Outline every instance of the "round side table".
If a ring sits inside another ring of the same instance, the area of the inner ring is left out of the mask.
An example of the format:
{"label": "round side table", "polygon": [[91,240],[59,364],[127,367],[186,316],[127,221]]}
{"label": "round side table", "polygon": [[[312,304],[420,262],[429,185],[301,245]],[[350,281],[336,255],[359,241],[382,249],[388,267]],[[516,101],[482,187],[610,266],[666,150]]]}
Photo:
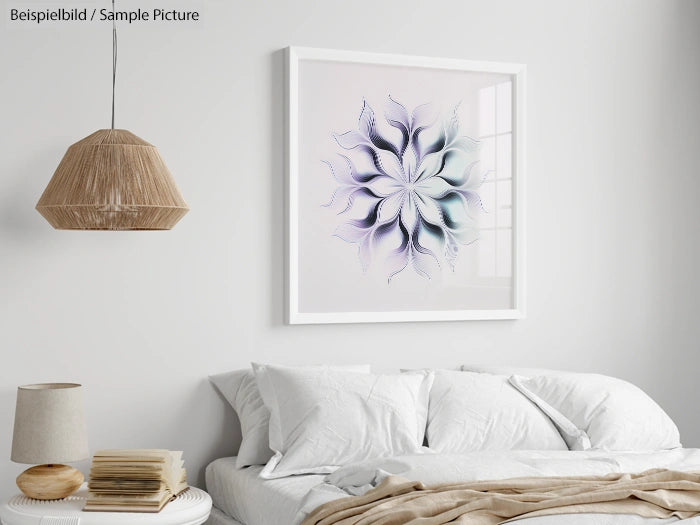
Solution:
{"label": "round side table", "polygon": [[48,501],[33,500],[23,495],[16,495],[0,505],[0,524],[5,525],[201,525],[208,519],[212,505],[211,498],[205,491],[192,487],[167,504],[159,513],[101,512],[82,512],[88,493],[87,488],[84,484],[78,492],[62,500]]}

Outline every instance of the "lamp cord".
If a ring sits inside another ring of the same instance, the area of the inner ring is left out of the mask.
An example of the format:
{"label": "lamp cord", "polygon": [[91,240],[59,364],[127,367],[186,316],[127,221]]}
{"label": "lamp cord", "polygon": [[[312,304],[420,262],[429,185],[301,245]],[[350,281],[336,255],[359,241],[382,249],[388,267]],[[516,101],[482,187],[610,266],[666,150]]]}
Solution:
{"label": "lamp cord", "polygon": [[113,62],[112,103],[112,110],[111,129],[114,130],[115,126],[115,101],[116,81],[117,59],[117,47],[118,49],[117,40],[116,20],[115,13],[115,0],[112,0],[113,28]]}

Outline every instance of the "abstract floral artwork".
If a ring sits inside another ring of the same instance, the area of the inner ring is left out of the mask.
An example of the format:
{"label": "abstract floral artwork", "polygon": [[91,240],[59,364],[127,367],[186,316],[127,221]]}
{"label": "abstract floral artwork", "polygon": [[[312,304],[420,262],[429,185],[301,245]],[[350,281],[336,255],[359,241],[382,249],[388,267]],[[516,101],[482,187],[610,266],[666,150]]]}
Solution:
{"label": "abstract floral artwork", "polygon": [[293,47],[287,49],[287,319],[289,323],[320,323],[516,319],[524,317],[524,194],[525,70],[524,65],[366,53]]}
{"label": "abstract floral artwork", "polygon": [[410,111],[403,105],[389,96],[383,113],[388,124],[399,131],[396,137],[386,136],[379,131],[375,113],[367,102],[363,102],[358,129],[334,136],[336,142],[346,153],[326,162],[339,185],[327,206],[337,208],[341,216],[354,207],[364,208],[363,218],[348,220],[337,228],[335,235],[347,242],[357,244],[360,263],[365,271],[371,263],[381,264],[389,281],[396,274],[410,268],[429,280],[446,264],[453,270],[461,246],[475,242],[478,237],[478,224],[474,218],[483,209],[478,190],[486,175],[479,165],[479,140],[459,135],[459,121],[456,108],[447,119],[440,119],[433,104],[425,103]]}

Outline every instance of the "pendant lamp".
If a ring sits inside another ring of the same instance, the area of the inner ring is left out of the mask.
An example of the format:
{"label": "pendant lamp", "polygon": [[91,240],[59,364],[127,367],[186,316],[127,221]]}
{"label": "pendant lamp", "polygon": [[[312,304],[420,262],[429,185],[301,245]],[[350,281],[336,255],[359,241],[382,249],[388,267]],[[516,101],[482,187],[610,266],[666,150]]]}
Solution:
{"label": "pendant lamp", "polygon": [[[186,214],[189,209],[156,147],[126,130],[114,129],[114,121],[117,51],[116,25],[113,25],[112,128],[99,130],[69,147],[35,208],[54,228],[64,230],[169,230]],[[112,0],[113,13],[115,8]]]}

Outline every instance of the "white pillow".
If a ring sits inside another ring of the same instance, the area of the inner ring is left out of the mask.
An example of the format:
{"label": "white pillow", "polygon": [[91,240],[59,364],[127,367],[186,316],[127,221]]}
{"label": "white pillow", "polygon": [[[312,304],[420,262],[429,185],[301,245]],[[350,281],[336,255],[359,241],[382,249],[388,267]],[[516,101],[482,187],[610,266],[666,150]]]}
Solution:
{"label": "white pillow", "polygon": [[565,371],[548,369],[505,366],[500,366],[496,365],[492,366],[486,365],[462,365],[460,370],[473,372],[509,376],[516,375],[528,377],[544,375],[562,375],[572,373]]}
{"label": "white pillow", "polygon": [[426,404],[432,373],[389,375],[364,374],[324,368],[308,369],[267,365],[260,365],[253,363],[253,367],[262,397],[271,414],[270,423],[270,447],[276,452],[261,472],[262,478],[276,478],[299,474],[328,473],[347,463],[381,457],[421,452],[422,437],[425,426],[420,407]]}
{"label": "white pillow", "polygon": [[[242,439],[236,460],[236,467],[241,468],[253,465],[265,465],[274,454],[269,446],[269,427],[270,413],[263,401],[252,369],[243,369],[210,376],[210,380],[233,408],[237,414],[240,422]],[[370,373],[370,365],[336,367],[340,369],[350,370],[362,373]]]}
{"label": "white pillow", "polygon": [[263,465],[272,457],[273,453],[269,447],[269,437],[268,430],[270,413],[264,404],[256,383],[253,371],[248,369],[229,372],[210,376],[210,380],[234,409],[240,421],[242,438],[236,461],[236,467],[241,468],[252,465]]}
{"label": "white pillow", "polygon": [[430,394],[429,416],[427,432],[428,446],[439,453],[458,454],[488,450],[568,450],[567,445],[550,419],[508,382],[508,377],[488,374],[440,370],[435,372],[435,377]]}
{"label": "white pillow", "polygon": [[510,383],[537,406],[550,418],[559,431],[562,437],[570,450],[578,451],[591,449],[590,440],[586,432],[580,429],[572,422],[549,404],[534,393],[529,391],[523,387],[517,376],[512,376],[509,380]]}
{"label": "white pillow", "polygon": [[592,448],[617,451],[647,451],[677,448],[681,446],[677,427],[663,409],[639,388],[623,380],[598,374],[581,374],[570,373],[559,375],[539,376],[528,378],[513,376],[510,382],[535,403],[542,401],[587,434]]}

